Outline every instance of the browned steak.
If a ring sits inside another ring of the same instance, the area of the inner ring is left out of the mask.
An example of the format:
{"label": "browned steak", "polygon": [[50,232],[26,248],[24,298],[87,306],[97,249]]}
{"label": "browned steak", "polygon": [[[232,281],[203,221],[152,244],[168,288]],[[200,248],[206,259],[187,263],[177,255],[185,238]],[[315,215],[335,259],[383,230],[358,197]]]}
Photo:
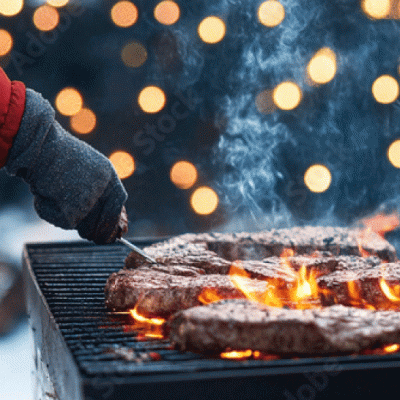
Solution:
{"label": "browned steak", "polygon": [[400,313],[392,311],[373,311],[338,305],[318,309],[298,310],[289,310],[280,308],[262,307],[254,303],[241,300],[227,300],[205,306],[197,307],[182,311],[174,315],[169,322],[170,339],[179,349],[205,353],[213,353],[231,350],[244,350],[249,349],[282,355],[315,355],[359,352],[363,349],[377,347],[388,344],[400,343]]}
{"label": "browned steak", "polygon": [[[396,253],[394,247],[378,235],[372,232],[368,234],[363,233],[363,230],[337,227],[314,227],[308,226],[283,229],[277,229],[255,233],[234,233],[230,234],[220,233],[188,234],[177,236],[169,240],[155,244],[146,248],[146,252],[160,263],[169,265],[182,264],[200,267],[206,270],[220,268],[221,272],[228,268],[227,261],[246,260],[261,260],[267,257],[281,256],[284,249],[293,249],[296,255],[310,255],[316,252],[328,252],[335,256],[344,255],[354,255],[361,256],[360,245],[366,252],[387,261],[397,261]],[[133,257],[127,257],[126,268],[133,268],[137,267]]]}
{"label": "browned steak", "polygon": [[[223,298],[243,298],[242,294],[234,287],[226,273],[218,267],[212,272],[211,265],[204,269],[186,265],[183,261],[181,264],[142,266],[135,269],[125,269],[111,275],[106,286],[106,305],[115,310],[122,310],[132,308],[138,303],[138,310],[145,315],[169,315],[177,311],[202,304],[198,298],[203,289],[209,288]],[[335,301],[347,305],[353,304],[347,286],[349,281],[356,280],[360,294],[369,302],[377,300],[384,301],[384,297],[379,287],[379,279],[382,274],[382,265],[386,268],[386,275],[390,277],[390,283],[400,283],[400,265],[396,263],[382,264],[381,260],[376,257],[363,258],[356,256],[322,257],[314,257],[296,256],[287,258],[294,270],[298,271],[303,264],[309,269],[316,269],[318,276],[317,280],[321,288],[327,288],[332,292],[332,296],[322,296],[319,304],[326,305],[332,305]],[[294,281],[295,276],[279,257],[271,257],[261,261],[242,261],[240,264],[251,280],[252,289],[261,293],[265,291],[267,286],[265,281],[271,278],[279,279],[280,285],[285,286]]]}

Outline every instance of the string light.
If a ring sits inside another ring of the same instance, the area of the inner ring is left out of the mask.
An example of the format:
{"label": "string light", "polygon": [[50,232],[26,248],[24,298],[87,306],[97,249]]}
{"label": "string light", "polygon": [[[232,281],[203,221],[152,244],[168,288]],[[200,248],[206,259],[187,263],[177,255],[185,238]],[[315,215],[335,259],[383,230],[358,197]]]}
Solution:
{"label": "string light", "polygon": [[13,46],[13,39],[11,35],[8,31],[1,29],[0,30],[0,56],[4,56],[8,54],[11,50]]}
{"label": "string light", "polygon": [[67,116],[71,116],[77,114],[82,108],[83,104],[83,100],[81,95],[76,89],[72,88],[66,88],[61,90],[56,97],[55,104],[58,111],[62,114]]}
{"label": "string light", "polygon": [[372,92],[374,97],[377,102],[384,104],[389,104],[393,102],[398,98],[399,94],[399,85],[396,79],[389,75],[382,75],[375,80],[372,86]]}
{"label": "string light", "polygon": [[301,100],[302,95],[301,90],[298,85],[293,82],[286,81],[288,82],[283,82],[276,87],[273,93],[273,99],[276,106],[283,110],[291,110],[297,107]]}
{"label": "string light", "polygon": [[198,33],[201,39],[205,42],[210,44],[214,44],[220,42],[224,38],[226,31],[226,27],[224,22],[221,18],[214,16],[209,16],[202,20],[198,27]]}
{"label": "string light", "polygon": [[280,24],[284,20],[285,16],[285,10],[283,6],[279,1],[275,0],[269,0],[264,2],[259,6],[258,11],[258,18],[261,24],[271,28],[276,26]]}
{"label": "string light", "polygon": [[14,16],[21,12],[21,9],[22,11],[24,5],[24,1],[22,0],[0,0],[0,14],[1,14],[8,17]]}
{"label": "string light", "polygon": [[96,117],[95,113],[91,110],[86,108],[82,108],[79,112],[72,116],[70,122],[71,128],[76,132],[80,134],[87,134],[91,132],[95,129],[96,125]]}
{"label": "string light", "polygon": [[126,66],[133,68],[137,68],[143,65],[146,61],[148,56],[146,48],[141,44],[137,42],[130,42],[125,45],[122,50],[121,55],[122,60]]}
{"label": "string light", "polygon": [[400,168],[400,140],[395,140],[389,147],[387,152],[387,156],[392,165],[397,168]]}
{"label": "string light", "polygon": [[138,18],[138,10],[135,4],[129,1],[119,1],[112,7],[111,12],[111,18],[115,25],[125,28],[129,27],[133,25],[137,22]]}
{"label": "string light", "polygon": [[196,189],[193,193],[190,200],[191,205],[193,209],[197,214],[202,215],[208,215],[213,213],[216,209],[218,205],[219,201],[218,195],[216,194],[214,190],[208,187],[204,186]]}
{"label": "string light", "polygon": [[369,17],[375,19],[380,19],[385,18],[389,15],[391,8],[391,0],[362,0],[361,5],[361,7],[364,13]]}
{"label": "string light", "polygon": [[319,84],[323,84],[327,83],[333,79],[336,73],[337,66],[336,65],[336,56],[334,52],[329,48],[322,48],[314,55],[308,64],[307,69],[308,76],[313,83]]}
{"label": "string light", "polygon": [[180,14],[180,9],[178,5],[174,1],[166,0],[167,1],[162,1],[155,7],[154,14],[155,19],[160,23],[166,25],[170,25],[174,24],[179,20]]}
{"label": "string light", "polygon": [[47,4],[54,7],[63,7],[68,4],[69,0],[47,0]]}
{"label": "string light", "polygon": [[304,181],[309,190],[316,193],[321,193],[326,191],[330,186],[332,178],[329,170],[325,165],[316,164],[309,167],[306,172],[304,176]]}
{"label": "string light", "polygon": [[33,21],[36,28],[42,31],[50,31],[57,27],[59,20],[59,14],[57,10],[53,7],[47,5],[43,5],[36,9],[33,16]]}
{"label": "string light", "polygon": [[170,179],[178,188],[183,189],[189,189],[194,185],[197,180],[198,175],[196,167],[191,163],[187,161],[177,161],[173,166],[170,171]]}
{"label": "string light", "polygon": [[139,105],[144,112],[149,113],[156,113],[162,110],[166,102],[166,98],[165,94],[163,90],[156,86],[147,86],[141,91],[139,95],[138,100]]}
{"label": "string light", "polygon": [[128,153],[124,151],[116,151],[109,156],[109,160],[110,160],[114,167],[118,176],[121,180],[130,177],[134,173],[135,169],[135,162],[133,157]]}

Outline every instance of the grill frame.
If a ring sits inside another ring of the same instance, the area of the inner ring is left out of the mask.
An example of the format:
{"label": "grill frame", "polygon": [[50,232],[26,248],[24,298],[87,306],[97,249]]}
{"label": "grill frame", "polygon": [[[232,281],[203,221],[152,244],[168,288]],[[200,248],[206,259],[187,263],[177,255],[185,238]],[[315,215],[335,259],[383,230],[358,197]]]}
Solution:
{"label": "grill frame", "polygon": [[[348,356],[275,360],[271,361],[254,360],[238,361],[211,359],[189,353],[180,353],[169,348],[168,341],[140,342],[133,339],[131,334],[121,333],[122,327],[110,329],[103,328],[93,329],[93,321],[108,321],[109,317],[104,308],[104,298],[98,297],[98,287],[104,288],[106,276],[120,269],[129,250],[120,244],[101,246],[82,241],[70,242],[26,244],[23,253],[23,273],[28,312],[34,341],[36,369],[43,371],[50,381],[59,400],[116,399],[122,400],[135,398],[140,399],[202,399],[309,398],[336,398],[342,396],[356,398],[381,394],[381,384],[387,389],[399,389],[397,376],[400,369],[400,354]],[[157,351],[162,354],[163,360],[146,362],[138,364],[121,360],[103,360],[107,343],[98,341],[103,336],[110,340],[109,347],[132,347],[141,352]],[[131,240],[141,248],[157,241],[152,239]],[[93,361],[85,361],[85,350],[92,351]],[[73,289],[69,290],[68,285],[80,278]],[[76,327],[71,331],[67,328],[69,323]],[[65,265],[65,269],[60,272],[59,265]],[[106,258],[106,262],[99,261],[102,257]],[[81,301],[84,307],[79,309]],[[84,262],[84,266],[76,265]],[[63,318],[59,314],[66,313]]]}

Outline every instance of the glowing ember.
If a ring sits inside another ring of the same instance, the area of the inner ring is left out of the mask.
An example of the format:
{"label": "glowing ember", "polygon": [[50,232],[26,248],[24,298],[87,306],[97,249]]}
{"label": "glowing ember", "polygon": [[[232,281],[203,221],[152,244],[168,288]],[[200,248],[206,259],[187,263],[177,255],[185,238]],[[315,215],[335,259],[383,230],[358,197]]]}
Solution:
{"label": "glowing ember", "polygon": [[221,358],[230,359],[241,359],[251,357],[253,353],[252,350],[247,350],[243,351],[233,351],[221,353],[220,356]]}
{"label": "glowing ember", "polygon": [[391,353],[396,352],[399,350],[400,346],[399,344],[392,344],[394,345],[389,345],[384,347],[384,351],[387,353]]}

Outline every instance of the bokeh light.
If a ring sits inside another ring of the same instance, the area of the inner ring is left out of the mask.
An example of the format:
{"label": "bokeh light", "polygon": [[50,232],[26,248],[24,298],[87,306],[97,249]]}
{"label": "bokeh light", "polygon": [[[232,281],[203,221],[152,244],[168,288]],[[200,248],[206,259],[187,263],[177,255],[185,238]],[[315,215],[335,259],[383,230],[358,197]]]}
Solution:
{"label": "bokeh light", "polygon": [[394,102],[398,98],[399,94],[399,85],[396,79],[389,75],[382,75],[375,80],[372,86],[372,92],[374,97],[377,102],[384,104],[388,104]]}
{"label": "bokeh light", "polygon": [[72,88],[65,88],[59,92],[56,98],[55,103],[57,110],[62,114],[67,116],[71,116],[77,114],[82,108],[83,104],[83,100],[81,95],[76,89]]}
{"label": "bokeh light", "polygon": [[201,39],[205,42],[210,44],[214,44],[220,42],[224,37],[226,32],[226,28],[225,23],[222,19],[215,16],[209,16],[202,20],[198,27],[198,33]]}
{"label": "bokeh light", "polygon": [[188,189],[192,187],[196,183],[198,175],[196,167],[191,163],[187,161],[177,161],[172,167],[170,171],[170,179],[178,188],[183,189]]}
{"label": "bokeh light", "polygon": [[276,87],[273,93],[273,99],[276,106],[283,110],[291,110],[297,107],[301,100],[302,94],[301,90],[297,84],[293,82],[287,81],[288,82],[283,82]]}
{"label": "bokeh light", "polygon": [[175,23],[179,20],[180,14],[180,9],[178,5],[174,1],[166,0],[167,1],[162,1],[155,7],[154,14],[155,19],[160,23],[166,25],[171,25]]}
{"label": "bokeh light", "polygon": [[1,29],[0,30],[0,56],[4,56],[10,52],[13,46],[13,39],[11,35],[8,31]]}
{"label": "bokeh light", "polygon": [[70,123],[72,130],[80,134],[87,134],[91,132],[95,129],[96,125],[96,117],[95,113],[91,110],[87,108],[82,108],[80,111],[71,117]]}
{"label": "bokeh light", "polygon": [[284,20],[285,16],[285,10],[282,4],[277,0],[269,0],[264,2],[259,6],[258,11],[258,18],[260,23],[268,27],[274,27],[280,24]]}
{"label": "bokeh light", "polygon": [[395,140],[389,147],[387,152],[387,156],[392,165],[397,168],[400,168],[400,140]]}
{"label": "bokeh light", "polygon": [[129,177],[134,173],[135,169],[135,162],[133,157],[128,153],[124,151],[116,151],[109,156],[109,159],[113,165],[119,178],[121,179],[125,179]]}
{"label": "bokeh light", "polygon": [[57,9],[48,5],[45,5],[38,7],[34,13],[33,17],[33,21],[36,28],[42,31],[50,31],[57,27],[60,19]]}
{"label": "bokeh light", "polygon": [[122,50],[121,55],[122,60],[126,66],[133,68],[137,68],[141,66],[146,62],[148,55],[146,48],[140,43],[136,42],[130,42],[125,45]]}
{"label": "bokeh light", "polygon": [[149,113],[156,113],[162,110],[166,102],[166,98],[165,94],[163,90],[156,86],[146,86],[140,93],[138,99],[138,103],[140,107],[144,112]]}
{"label": "bokeh light", "polygon": [[0,14],[4,15],[5,16],[14,16],[18,14],[23,8],[24,4],[24,0],[0,0]]}
{"label": "bokeh light", "polygon": [[362,0],[361,5],[362,9],[367,16],[374,19],[381,19],[386,17],[389,15],[391,8],[391,0]]}
{"label": "bokeh light", "polygon": [[135,4],[129,1],[119,1],[112,7],[111,12],[111,19],[117,26],[125,28],[133,25],[137,22],[138,16],[138,10]]}
{"label": "bokeh light", "polygon": [[208,187],[203,186],[196,189],[191,196],[190,201],[192,207],[195,213],[202,215],[207,215],[211,214],[215,211],[218,206],[219,200],[218,196],[214,190]]}
{"label": "bokeh light", "polygon": [[271,113],[276,110],[276,106],[274,102],[273,95],[273,91],[269,90],[264,90],[257,95],[255,101],[256,107],[259,112],[263,114],[267,114]]}
{"label": "bokeh light", "polygon": [[47,4],[54,7],[63,7],[68,4],[69,0],[47,0]]}
{"label": "bokeh light", "polygon": [[333,79],[336,73],[337,68],[336,61],[336,56],[334,52],[329,48],[322,48],[314,55],[308,64],[307,69],[308,76],[313,83],[319,84],[323,84],[327,83]]}
{"label": "bokeh light", "polygon": [[315,193],[321,193],[326,191],[330,186],[332,178],[329,169],[325,166],[320,164],[316,164],[309,167],[305,173],[304,177],[304,181],[309,190]]}

